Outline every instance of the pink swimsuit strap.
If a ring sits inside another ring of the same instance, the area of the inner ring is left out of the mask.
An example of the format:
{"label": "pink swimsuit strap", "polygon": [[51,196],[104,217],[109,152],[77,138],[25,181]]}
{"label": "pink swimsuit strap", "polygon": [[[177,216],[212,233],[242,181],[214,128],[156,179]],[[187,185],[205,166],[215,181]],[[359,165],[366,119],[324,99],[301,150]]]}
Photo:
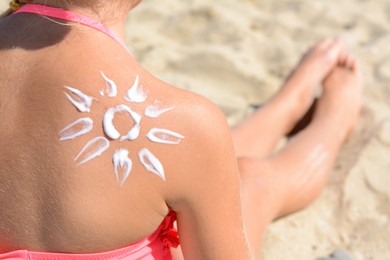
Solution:
{"label": "pink swimsuit strap", "polygon": [[130,53],[130,52],[122,40],[109,29],[100,23],[90,18],[75,12],[70,11],[58,8],[56,8],[44,5],[34,4],[26,4],[16,11],[15,14],[20,13],[32,13],[50,17],[68,21],[88,26],[104,33],[111,37]]}

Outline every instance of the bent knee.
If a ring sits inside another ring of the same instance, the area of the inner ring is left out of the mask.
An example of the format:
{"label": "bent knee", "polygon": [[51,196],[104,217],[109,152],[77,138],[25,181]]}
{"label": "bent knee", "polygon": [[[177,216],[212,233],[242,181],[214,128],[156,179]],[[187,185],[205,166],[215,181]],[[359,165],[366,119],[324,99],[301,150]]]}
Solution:
{"label": "bent knee", "polygon": [[241,157],[243,158],[238,158],[238,164],[241,180],[241,184],[244,189],[250,188],[254,193],[261,194],[266,197],[270,194],[280,193],[278,186],[278,177],[274,170],[272,166],[268,161],[264,160],[246,157]]}
{"label": "bent knee", "polygon": [[239,171],[242,178],[252,178],[257,177],[263,175],[267,175],[271,174],[274,170],[273,168],[272,170],[272,165],[266,160],[259,159],[255,158],[245,157],[238,157],[237,160]]}

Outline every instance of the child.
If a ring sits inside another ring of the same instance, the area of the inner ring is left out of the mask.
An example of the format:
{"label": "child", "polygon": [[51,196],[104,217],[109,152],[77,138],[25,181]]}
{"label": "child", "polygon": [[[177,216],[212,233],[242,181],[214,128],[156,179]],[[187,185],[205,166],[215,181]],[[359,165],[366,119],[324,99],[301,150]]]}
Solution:
{"label": "child", "polygon": [[[353,128],[359,113],[362,83],[359,63],[345,51],[340,40],[328,39],[320,42],[307,52],[279,92],[263,107],[231,131],[221,111],[205,98],[173,87],[157,79],[139,65],[123,44],[126,16],[140,0],[35,0],[23,1],[12,1],[13,11],[0,21],[0,46],[1,68],[0,73],[0,147],[0,205],[0,259],[172,259],[170,249],[178,245],[179,241],[173,223],[176,219],[181,249],[174,251],[174,259],[259,259],[262,236],[268,224],[274,219],[306,207],[320,193],[330,173],[340,147]],[[315,89],[322,82],[323,91],[310,124],[300,132],[277,154],[272,153],[276,143],[292,129],[312,105]]]}

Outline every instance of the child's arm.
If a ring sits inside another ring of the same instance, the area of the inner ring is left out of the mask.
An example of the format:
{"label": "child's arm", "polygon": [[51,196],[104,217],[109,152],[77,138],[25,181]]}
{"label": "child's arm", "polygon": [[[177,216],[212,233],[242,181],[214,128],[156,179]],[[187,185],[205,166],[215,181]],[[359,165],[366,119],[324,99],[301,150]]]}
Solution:
{"label": "child's arm", "polygon": [[177,212],[180,240],[182,249],[185,259],[251,259],[250,253],[243,226],[240,196],[240,182],[237,164],[233,147],[230,130],[224,116],[218,108],[209,102],[199,98],[195,105],[187,108],[191,118],[187,124],[192,128],[187,130],[186,143],[179,163],[182,170],[174,176],[172,201],[167,203]]}

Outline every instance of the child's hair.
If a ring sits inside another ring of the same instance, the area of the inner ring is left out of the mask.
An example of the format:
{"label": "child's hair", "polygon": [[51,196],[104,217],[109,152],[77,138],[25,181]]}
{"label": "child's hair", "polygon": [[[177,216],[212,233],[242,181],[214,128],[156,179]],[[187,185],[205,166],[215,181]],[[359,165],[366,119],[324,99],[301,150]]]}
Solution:
{"label": "child's hair", "polygon": [[4,12],[1,15],[0,13],[0,18],[2,18],[8,16],[16,11],[22,6],[29,2],[29,0],[12,0],[9,4],[9,8]]}

